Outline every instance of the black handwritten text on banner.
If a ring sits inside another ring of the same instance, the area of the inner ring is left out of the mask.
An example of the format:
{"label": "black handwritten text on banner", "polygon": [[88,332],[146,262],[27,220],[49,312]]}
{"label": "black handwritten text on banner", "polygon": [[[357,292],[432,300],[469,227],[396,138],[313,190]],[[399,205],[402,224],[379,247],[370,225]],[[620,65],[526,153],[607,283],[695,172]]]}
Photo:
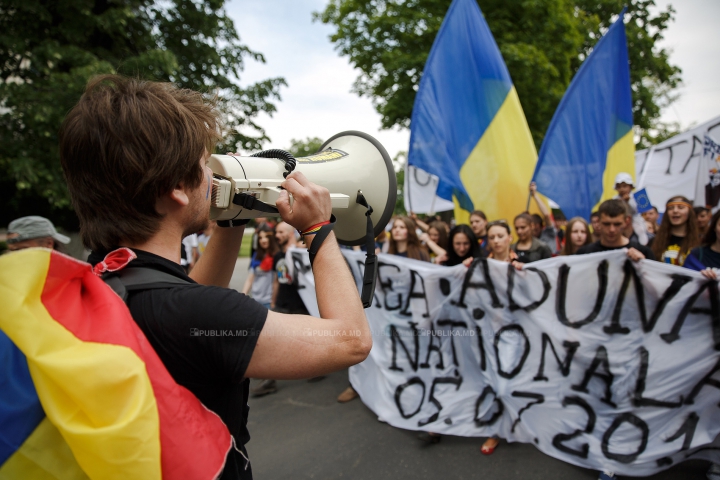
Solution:
{"label": "black handwritten text on banner", "polygon": [[[480,260],[469,266],[443,267],[381,254],[374,306],[365,310],[373,332],[373,348],[367,361],[350,369],[350,378],[365,404],[385,421],[396,427],[454,435],[483,437],[497,435],[508,440],[532,443],[545,453],[577,465],[629,475],[649,475],[688,458],[717,459],[720,448],[714,441],[720,430],[720,296],[717,282],[708,281],[696,272],[656,262],[630,262],[622,251],[591,255],[555,258],[526,266],[522,272],[494,260]],[[289,251],[300,292],[309,310],[317,314],[312,274],[305,251]],[[360,285],[364,255],[359,252],[343,251],[349,267]]]}

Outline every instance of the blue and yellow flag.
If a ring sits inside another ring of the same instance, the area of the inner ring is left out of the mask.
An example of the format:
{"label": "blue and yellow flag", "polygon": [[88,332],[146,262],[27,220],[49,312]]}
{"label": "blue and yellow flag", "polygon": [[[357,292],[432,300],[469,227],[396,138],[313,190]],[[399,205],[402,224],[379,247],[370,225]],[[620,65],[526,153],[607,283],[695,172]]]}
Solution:
{"label": "blue and yellow flag", "polygon": [[627,45],[623,20],[624,9],[619,18],[595,47],[575,76],[556,111],[542,145],[534,177],[540,191],[558,204],[568,218],[579,216],[587,219],[599,202],[615,197],[614,180],[618,172],[626,172],[635,177],[635,172],[631,88]]}
{"label": "blue and yellow flag", "polygon": [[475,209],[482,209],[490,220],[511,219],[526,208],[527,190],[537,155],[518,96],[494,38],[475,0],[454,0],[447,13],[426,63],[413,109],[408,164],[439,177],[437,196],[456,203],[455,215],[458,223],[467,223],[469,212]]}

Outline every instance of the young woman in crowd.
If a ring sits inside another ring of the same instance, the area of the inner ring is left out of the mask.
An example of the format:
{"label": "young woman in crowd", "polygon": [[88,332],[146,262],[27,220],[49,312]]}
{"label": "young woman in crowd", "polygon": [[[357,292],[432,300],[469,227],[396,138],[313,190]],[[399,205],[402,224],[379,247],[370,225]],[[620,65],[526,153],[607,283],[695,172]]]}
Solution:
{"label": "young woman in crowd", "polygon": [[690,254],[686,258],[683,266],[693,270],[700,271],[705,277],[715,280],[719,279],[717,274],[720,267],[720,211],[717,211],[712,217],[708,225],[708,230],[703,239],[702,245],[691,250]]}
{"label": "young woman in crowd", "polygon": [[428,225],[427,232],[421,235],[420,239],[424,244],[432,262],[435,263],[444,263],[447,259],[447,251],[449,246],[448,241],[448,234],[444,222],[438,221],[433,221]]}
{"label": "young woman in crowd", "polygon": [[463,224],[455,226],[451,229],[449,239],[448,259],[445,263],[446,266],[454,266],[463,263],[467,266],[475,258],[484,256],[473,231],[469,226]]}
{"label": "young woman in crowd", "polygon": [[533,218],[527,213],[523,213],[514,218],[515,230],[518,236],[518,242],[512,245],[512,249],[517,255],[517,261],[524,263],[529,263],[552,257],[551,249],[541,241],[534,237],[532,229]]}
{"label": "young woman in crowd", "polygon": [[574,217],[567,223],[565,237],[565,243],[561,253],[561,255],[573,255],[582,246],[592,243],[592,236],[589,230],[588,223],[581,217]]}
{"label": "young woman in crowd", "polygon": [[425,261],[430,261],[430,257],[424,250],[416,233],[416,226],[412,219],[406,216],[397,216],[393,222],[389,244],[388,253],[408,258]]}
{"label": "young woman in crowd", "polygon": [[274,280],[273,257],[279,250],[274,233],[270,228],[260,228],[258,234],[258,246],[251,259],[250,272],[243,288],[242,293],[249,295],[267,308],[270,308]]}
{"label": "young woman in crowd", "polygon": [[484,212],[479,210],[474,210],[470,216],[470,226],[477,240],[480,247],[485,253],[489,253],[487,241],[487,225],[488,223],[487,218]]}
{"label": "young woman in crowd", "polygon": [[[504,221],[495,221],[489,223],[487,228],[488,238],[488,246],[490,250],[488,257],[500,261],[511,263],[517,268],[522,268],[523,264],[517,261],[517,255],[511,248],[512,237],[509,225]],[[492,454],[499,443],[500,438],[496,436],[488,438],[481,447],[481,453],[488,455]]]}
{"label": "young woman in crowd", "polygon": [[676,196],[669,199],[666,205],[666,210],[659,228],[651,246],[656,259],[662,262],[682,266],[688,253],[700,244],[698,226],[691,202],[685,196]]}

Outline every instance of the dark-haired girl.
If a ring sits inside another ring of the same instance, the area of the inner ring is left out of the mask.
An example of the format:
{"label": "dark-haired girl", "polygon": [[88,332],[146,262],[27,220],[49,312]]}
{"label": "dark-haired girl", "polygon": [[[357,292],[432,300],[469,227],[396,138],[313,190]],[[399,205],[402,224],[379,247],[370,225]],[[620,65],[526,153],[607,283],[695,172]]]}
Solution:
{"label": "dark-haired girl", "polygon": [[397,216],[393,222],[389,244],[388,253],[408,258],[424,261],[430,261],[430,256],[423,250],[416,232],[416,226],[413,220],[406,216]]}
{"label": "dark-haired girl", "polygon": [[694,211],[691,203],[685,196],[674,196],[668,200],[661,224],[653,241],[651,247],[656,259],[662,262],[682,266],[691,250],[700,244],[699,231]]}
{"label": "dark-haired girl", "polygon": [[514,222],[515,230],[518,236],[518,242],[512,245],[512,249],[517,255],[517,261],[524,263],[529,263],[548,258],[551,258],[552,254],[550,247],[534,237],[532,229],[533,217],[526,213],[523,213],[515,217]]}
{"label": "dark-haired girl", "polygon": [[448,259],[445,263],[446,266],[454,266],[462,263],[468,266],[473,258],[481,257],[482,253],[476,237],[471,228],[467,225],[462,224],[456,226],[451,229],[449,239]]}
{"label": "dark-haired girl", "polygon": [[717,211],[712,217],[708,225],[708,230],[702,241],[702,245],[691,250],[690,254],[686,258],[683,266],[693,270],[699,271],[708,278],[714,280],[718,280],[718,272],[720,272],[720,211]]}

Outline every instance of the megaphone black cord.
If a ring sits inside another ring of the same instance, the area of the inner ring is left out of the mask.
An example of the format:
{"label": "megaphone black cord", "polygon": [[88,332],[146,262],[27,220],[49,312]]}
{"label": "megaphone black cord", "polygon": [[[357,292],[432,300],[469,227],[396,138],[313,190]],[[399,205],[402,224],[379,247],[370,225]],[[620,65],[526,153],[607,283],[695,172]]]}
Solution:
{"label": "megaphone black cord", "polygon": [[286,172],[283,173],[284,178],[287,178],[288,174],[292,172],[295,168],[297,163],[295,157],[290,153],[286,151],[279,149],[272,149],[263,151],[250,155],[250,157],[254,157],[271,158],[282,160],[285,162],[285,166]]}

